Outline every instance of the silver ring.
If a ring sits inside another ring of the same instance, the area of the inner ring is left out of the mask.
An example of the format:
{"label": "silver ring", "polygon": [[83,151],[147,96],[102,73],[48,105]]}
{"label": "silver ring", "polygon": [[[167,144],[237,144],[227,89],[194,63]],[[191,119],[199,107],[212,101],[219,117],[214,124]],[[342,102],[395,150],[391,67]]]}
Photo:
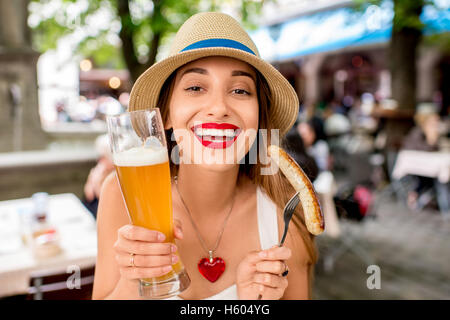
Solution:
{"label": "silver ring", "polygon": [[134,253],[131,253],[130,256],[130,267],[135,267],[134,260]]}
{"label": "silver ring", "polygon": [[282,277],[286,277],[288,275],[289,271],[288,267],[286,263],[286,262],[283,261],[283,263],[285,267],[285,269],[281,275]]}

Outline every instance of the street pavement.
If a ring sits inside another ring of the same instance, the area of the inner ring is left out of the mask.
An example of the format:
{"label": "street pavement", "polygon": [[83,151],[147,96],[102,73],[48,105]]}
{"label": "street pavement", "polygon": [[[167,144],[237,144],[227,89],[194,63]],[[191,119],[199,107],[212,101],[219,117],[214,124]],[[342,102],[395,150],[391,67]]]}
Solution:
{"label": "street pavement", "polygon": [[[344,220],[339,220],[344,232],[340,239],[333,239],[325,235],[315,238],[319,253],[319,261],[315,269],[315,279],[313,291],[313,299],[450,299],[450,219],[444,219],[439,212],[431,208],[418,212],[412,212],[404,205],[392,198],[383,200],[374,218],[365,219],[360,222]],[[330,264],[330,258],[339,248],[359,248],[360,251],[345,250]],[[342,243],[351,243],[343,247]],[[368,269],[369,265],[375,266]]]}

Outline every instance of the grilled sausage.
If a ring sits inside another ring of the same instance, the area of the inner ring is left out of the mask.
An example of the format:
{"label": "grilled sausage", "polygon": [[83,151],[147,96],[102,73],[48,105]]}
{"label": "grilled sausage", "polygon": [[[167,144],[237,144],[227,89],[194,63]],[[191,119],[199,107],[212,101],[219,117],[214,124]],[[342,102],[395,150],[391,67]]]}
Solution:
{"label": "grilled sausage", "polygon": [[273,159],[290,183],[299,194],[304,213],[306,226],[309,232],[315,235],[321,234],[324,230],[324,219],[319,202],[312,184],[308,177],[297,163],[281,148],[275,145],[270,145],[268,149],[269,156]]}

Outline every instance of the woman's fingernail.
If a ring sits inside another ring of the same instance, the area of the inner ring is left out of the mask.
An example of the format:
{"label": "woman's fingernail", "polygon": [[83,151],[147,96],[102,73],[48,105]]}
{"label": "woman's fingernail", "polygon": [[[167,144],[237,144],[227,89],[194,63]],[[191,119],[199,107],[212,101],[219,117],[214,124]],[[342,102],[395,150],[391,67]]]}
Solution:
{"label": "woman's fingernail", "polygon": [[176,245],[172,244],[171,247],[171,252],[173,252],[173,253],[177,251],[177,249]]}
{"label": "woman's fingernail", "polygon": [[165,274],[166,273],[172,270],[172,266],[166,266],[162,268],[162,270]]}
{"label": "woman's fingernail", "polygon": [[267,252],[265,251],[261,251],[260,253],[259,251],[259,256],[262,258],[266,258],[267,256]]}
{"label": "woman's fingernail", "polygon": [[171,260],[172,260],[172,264],[175,264],[179,259],[180,258],[176,255],[172,255]]}
{"label": "woman's fingernail", "polygon": [[163,241],[165,239],[165,235],[161,233],[158,233],[158,239],[159,241]]}

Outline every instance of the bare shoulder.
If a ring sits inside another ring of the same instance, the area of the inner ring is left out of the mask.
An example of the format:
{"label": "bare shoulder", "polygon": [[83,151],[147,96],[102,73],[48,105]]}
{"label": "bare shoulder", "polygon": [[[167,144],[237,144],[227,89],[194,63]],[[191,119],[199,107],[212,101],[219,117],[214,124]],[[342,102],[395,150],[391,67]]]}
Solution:
{"label": "bare shoulder", "polygon": [[124,203],[119,183],[116,174],[113,170],[105,179],[102,186],[100,194],[98,210],[97,217],[99,223],[103,223],[110,222],[106,224],[114,226],[113,230],[127,223],[128,223],[128,218],[125,203]]}
{"label": "bare shoulder", "polygon": [[118,229],[124,225],[129,223],[126,207],[124,203],[115,171],[107,176],[104,181],[101,189],[97,214],[97,225],[98,249],[93,292],[93,299],[102,299],[113,291],[120,277],[120,273],[115,258],[115,252],[113,249],[114,243],[116,242]]}
{"label": "bare shoulder", "polygon": [[121,192],[120,186],[117,177],[115,170],[106,177],[102,185],[99,198],[99,202],[98,211],[97,215],[100,219],[106,215],[108,216],[115,215],[115,219],[118,219],[126,209]]}
{"label": "bare shoulder", "polygon": [[112,195],[112,193],[116,194],[121,192],[120,190],[120,186],[118,181],[116,172],[112,171],[105,179],[102,186],[101,193],[101,197],[103,194],[107,194],[107,196]]}

